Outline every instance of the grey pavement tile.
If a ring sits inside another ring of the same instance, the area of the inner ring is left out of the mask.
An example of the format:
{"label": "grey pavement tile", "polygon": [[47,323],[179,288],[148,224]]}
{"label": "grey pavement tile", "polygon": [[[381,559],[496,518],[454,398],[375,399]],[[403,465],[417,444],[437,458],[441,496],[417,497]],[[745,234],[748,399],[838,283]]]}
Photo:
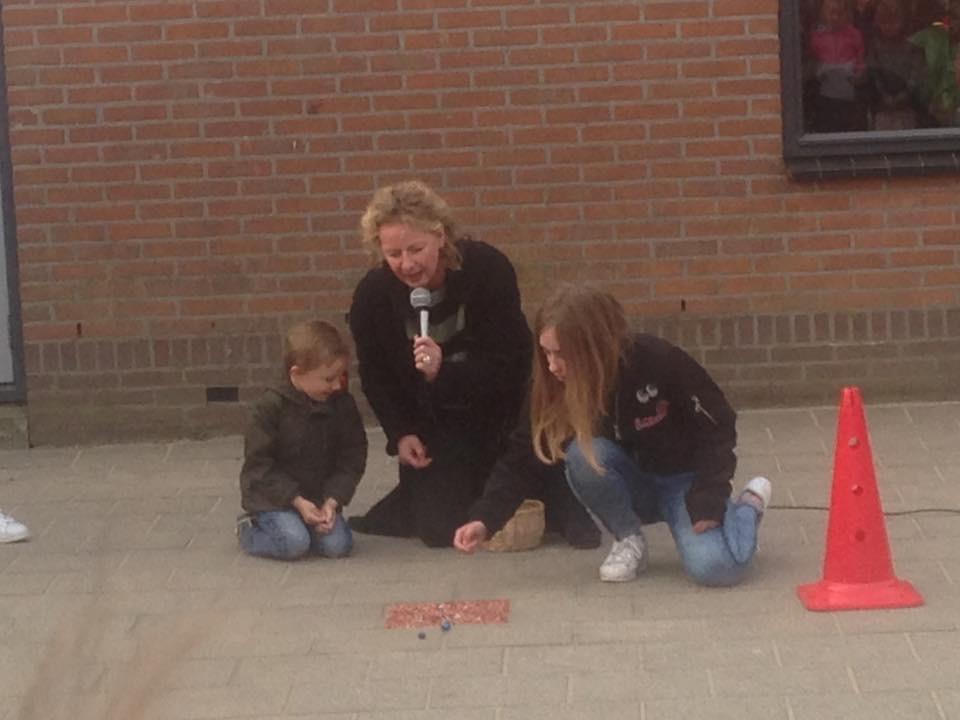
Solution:
{"label": "grey pavement tile", "polygon": [[37,574],[25,573],[11,574],[0,576],[0,596],[7,595],[18,595],[31,596],[41,594],[59,577],[56,573]]}
{"label": "grey pavement tile", "polygon": [[431,682],[428,706],[432,708],[447,708],[454,713],[459,708],[482,707],[527,706],[540,707],[565,704],[567,692],[567,680],[563,675],[530,677],[510,675],[506,676],[476,676],[467,673],[436,678]]}
{"label": "grey pavement tile", "polygon": [[708,643],[695,639],[691,640],[646,642],[640,646],[641,666],[644,670],[682,670],[692,668],[737,667],[743,670],[775,666],[777,662],[773,641],[761,637],[744,640],[733,639],[718,643],[714,642]]}
{"label": "grey pavement tile", "polygon": [[668,668],[655,670],[590,672],[570,676],[570,692],[571,704],[580,705],[605,702],[635,702],[663,698],[677,698],[706,697],[710,695],[710,685],[706,669],[693,666],[685,668]]}
{"label": "grey pavement tile", "polygon": [[[421,710],[411,711],[407,710],[379,712],[361,712],[350,717],[354,720],[452,720],[449,708],[438,710]],[[456,714],[456,720],[495,720],[498,716],[495,708],[458,708]],[[327,720],[327,715],[317,716],[317,720]]]}
{"label": "grey pavement tile", "polygon": [[914,519],[924,537],[933,539],[938,538],[950,539],[960,536],[960,513],[934,513],[915,514]]}
{"label": "grey pavement tile", "polygon": [[367,678],[372,658],[360,655],[290,655],[288,656],[256,657],[244,657],[232,662],[237,662],[236,670],[229,680],[230,685],[239,685],[262,684],[267,686],[290,685],[307,685],[314,683],[317,687],[334,688],[352,685],[363,682]]}
{"label": "grey pavement tile", "polygon": [[97,694],[50,694],[34,697],[32,703],[22,696],[11,698],[13,712],[9,720],[71,720],[103,720],[111,711],[112,699],[102,692]]}
{"label": "grey pavement tile", "polygon": [[821,666],[800,666],[787,668],[776,667],[754,668],[752,672],[733,666],[716,667],[710,670],[715,694],[721,697],[737,696],[752,697],[810,694],[841,694],[845,692],[854,693],[856,689],[849,674],[832,665]]}
{"label": "grey pavement tile", "polygon": [[[320,629],[318,636],[311,642],[309,650],[310,654],[328,654],[332,655],[360,653],[364,654],[395,651],[424,650],[435,649],[449,642],[449,638],[444,637],[439,628],[429,628],[424,631],[425,637],[421,639],[416,629],[344,629],[324,625]],[[465,628],[460,627],[455,635],[463,635]]]}
{"label": "grey pavement tile", "polygon": [[956,601],[953,596],[924,595],[925,605],[918,607],[868,611],[850,611],[834,613],[840,631],[845,635],[858,635],[870,633],[936,631],[953,631],[957,630],[960,619],[956,609]]}
{"label": "grey pavement tile", "polygon": [[613,621],[630,619],[634,617],[633,598],[628,595],[617,597],[613,596],[575,597],[556,592],[535,597],[511,594],[511,621],[515,623],[534,622],[545,622],[554,619],[559,622],[568,621],[576,622],[587,621],[600,617]]}
{"label": "grey pavement tile", "polygon": [[143,716],[145,720],[167,720],[168,718],[206,720],[213,718],[256,717],[282,712],[289,692],[288,687],[267,687],[254,684],[240,687],[190,688],[166,690],[158,690],[149,699]]}
{"label": "grey pavement tile", "polygon": [[798,599],[786,612],[770,613],[757,613],[749,617],[749,622],[706,622],[703,634],[704,640],[721,641],[726,639],[794,637],[834,635],[839,633],[838,624],[832,613],[816,613],[806,611]]}
{"label": "grey pavement tile", "polygon": [[672,640],[681,641],[702,638],[707,624],[701,619],[682,618],[684,619],[639,619],[627,621],[613,621],[601,620],[577,623],[573,627],[573,639],[576,644],[582,646],[593,644],[607,644],[622,643],[632,646],[643,642]]}
{"label": "grey pavement tile", "polygon": [[879,658],[885,658],[892,662],[912,663],[916,662],[906,633],[873,633],[856,635],[808,637],[778,638],[773,641],[781,667],[788,668],[830,666],[836,668],[872,663]]}
{"label": "grey pavement tile", "polygon": [[503,708],[498,716],[498,720],[597,720],[601,718],[605,720],[641,720],[641,708],[639,702],[627,701],[605,701],[579,705],[538,707],[532,706],[511,707]]}
{"label": "grey pavement tile", "polygon": [[570,623],[554,623],[538,624],[528,623],[517,625],[511,623],[479,626],[461,625],[457,627],[457,632],[449,634],[445,641],[450,646],[468,646],[472,647],[491,646],[503,647],[553,645],[562,646],[568,644],[573,636]]}
{"label": "grey pavement tile", "polygon": [[243,454],[242,436],[226,436],[204,440],[187,440],[170,443],[165,459],[165,463],[178,463],[184,461],[200,459],[207,461],[229,461],[242,460]]}
{"label": "grey pavement tile", "polygon": [[370,678],[415,676],[432,677],[443,677],[468,675],[475,677],[500,676],[504,671],[504,649],[497,647],[465,648],[447,648],[441,647],[435,650],[419,650],[384,652],[377,653],[373,658],[369,673]]}
{"label": "grey pavement tile", "polygon": [[87,694],[93,692],[105,667],[100,662],[76,662],[77,658],[65,657],[68,662],[50,663],[49,651],[45,646],[20,644],[14,645],[5,644],[0,650],[0,697],[9,696],[23,696],[31,692],[56,695],[75,694]]}
{"label": "grey pavement tile", "polygon": [[397,603],[430,602],[442,602],[455,597],[456,579],[448,579],[444,581],[432,582],[426,587],[415,582],[337,582],[331,601],[334,605],[353,606],[366,603],[374,599],[382,605]]}
{"label": "grey pavement tile", "polygon": [[365,714],[361,715],[352,712],[344,713],[328,713],[319,711],[315,713],[302,714],[300,713],[294,714],[273,715],[256,718],[258,720],[357,720],[361,717],[371,717]]}
{"label": "grey pavement tile", "polygon": [[908,635],[909,642],[920,661],[927,664],[941,664],[946,666],[956,663],[960,646],[960,630],[951,632],[913,632]]}
{"label": "grey pavement tile", "polygon": [[285,710],[289,713],[306,713],[315,712],[320,707],[329,712],[426,709],[430,683],[430,678],[382,678],[375,681],[358,682],[349,686],[337,688],[337,692],[321,692],[315,682],[294,685],[290,691]]}
{"label": "grey pavement tile", "polygon": [[78,449],[70,467],[77,470],[92,469],[100,470],[104,468],[123,467],[138,470],[151,467],[164,461],[169,452],[169,445],[165,443],[127,443],[119,444],[92,446],[83,446]]}
{"label": "grey pavement tile", "polygon": [[[276,633],[280,634],[298,632],[315,638],[322,637],[327,626],[333,626],[340,630],[365,629],[370,630],[384,628],[383,604],[375,603],[357,603],[351,606],[343,605],[285,607],[275,609],[271,607],[262,609],[256,621],[256,628],[268,637]],[[323,622],[318,622],[318,612],[322,612]]]}
{"label": "grey pavement tile", "polygon": [[682,718],[710,718],[710,720],[744,720],[748,718],[754,718],[766,720],[790,720],[786,704],[782,698],[767,696],[763,697],[739,698],[714,697],[708,698],[693,697],[689,698],[653,699],[643,701],[643,720],[678,720]]}
{"label": "grey pavement tile", "polygon": [[[236,666],[236,661],[232,659],[220,660],[202,660],[177,658],[175,662],[168,667],[150,668],[151,672],[150,684],[166,690],[179,689],[200,689],[226,686]],[[111,696],[118,696],[122,694],[125,687],[143,677],[138,670],[132,673],[129,664],[108,663],[97,688]]]}
{"label": "grey pavement tile", "polygon": [[638,672],[640,667],[640,656],[637,646],[632,644],[610,643],[612,644],[568,645],[519,646],[507,648],[504,665],[508,675],[540,675],[612,672]]}
{"label": "grey pavement tile", "polygon": [[80,451],[78,447],[66,447],[52,448],[39,448],[8,450],[0,450],[0,470],[6,471],[27,468],[37,469],[43,467],[51,467],[56,468],[69,467]]}
{"label": "grey pavement tile", "polygon": [[947,720],[960,720],[960,689],[954,688],[949,690],[939,690],[932,693],[939,706],[943,712],[943,717]]}
{"label": "grey pavement tile", "polygon": [[646,618],[698,618],[703,616],[705,607],[709,607],[709,615],[712,621],[740,623],[758,613],[787,613],[793,604],[793,599],[781,591],[761,589],[756,582],[734,588],[705,588],[693,586],[685,592],[662,595],[652,590],[648,595],[639,595],[634,599],[636,616]]}
{"label": "grey pavement tile", "polygon": [[102,577],[106,577],[124,562],[125,552],[115,551],[94,551],[84,550],[73,552],[46,552],[40,542],[31,541],[24,544],[18,558],[5,569],[5,575],[15,575],[20,573],[33,574],[55,574],[69,572],[81,572],[99,573]]}
{"label": "grey pavement tile", "polygon": [[829,694],[818,695],[810,694],[788,697],[786,701],[791,711],[791,720],[943,720],[931,693],[917,692],[883,692],[863,695]]}
{"label": "grey pavement tile", "polygon": [[[947,664],[905,660],[895,663],[892,658],[883,657],[869,662],[852,666],[854,677],[861,692],[866,693],[895,690],[948,690],[960,687],[960,664],[955,661]],[[954,633],[955,640],[958,634]]]}
{"label": "grey pavement tile", "polygon": [[182,494],[157,498],[128,498],[117,501],[112,508],[112,514],[121,515],[145,516],[151,518],[157,515],[187,515],[194,524],[221,502],[222,496],[217,494],[197,494]]}

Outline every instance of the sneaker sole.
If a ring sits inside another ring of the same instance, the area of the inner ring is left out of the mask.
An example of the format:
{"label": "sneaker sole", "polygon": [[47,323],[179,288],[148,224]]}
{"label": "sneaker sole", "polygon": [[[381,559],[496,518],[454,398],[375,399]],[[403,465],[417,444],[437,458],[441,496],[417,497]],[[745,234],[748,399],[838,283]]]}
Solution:
{"label": "sneaker sole", "polygon": [[22,534],[10,536],[0,537],[0,544],[5,544],[19,542],[24,541],[30,538],[30,533],[28,532]]}
{"label": "sneaker sole", "polygon": [[601,574],[600,579],[602,582],[615,583],[631,582],[637,579],[639,575],[634,575],[630,577],[605,577]]}

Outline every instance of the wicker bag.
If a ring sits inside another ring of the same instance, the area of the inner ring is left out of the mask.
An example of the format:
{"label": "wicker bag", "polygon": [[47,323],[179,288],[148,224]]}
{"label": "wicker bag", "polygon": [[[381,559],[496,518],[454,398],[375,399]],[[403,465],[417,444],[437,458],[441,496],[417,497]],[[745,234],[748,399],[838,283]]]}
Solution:
{"label": "wicker bag", "polygon": [[544,505],[540,500],[526,499],[522,503],[513,516],[484,546],[487,550],[495,552],[506,552],[528,550],[535,548],[541,544],[545,526]]}

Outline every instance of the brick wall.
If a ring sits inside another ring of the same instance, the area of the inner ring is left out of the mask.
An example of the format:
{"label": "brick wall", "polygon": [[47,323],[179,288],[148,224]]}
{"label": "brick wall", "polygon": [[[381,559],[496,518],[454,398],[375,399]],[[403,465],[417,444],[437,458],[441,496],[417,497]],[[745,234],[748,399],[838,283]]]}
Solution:
{"label": "brick wall", "polygon": [[31,430],[35,443],[230,432],[243,418],[240,406],[206,402],[208,386],[239,386],[242,401],[276,371],[280,329],[294,319],[312,315],[340,320],[365,264],[355,226],[374,187],[414,175],[434,184],[457,207],[464,227],[503,249],[517,265],[528,308],[557,280],[593,280],[616,292],[639,323],[680,340],[711,368],[740,403],[832,401],[841,381],[864,384],[869,398],[954,395],[960,360],[959,178],[866,180],[814,184],[789,181],[781,159],[777,3],[772,0],[722,0],[649,2],[476,0],[207,0],[175,1],[3,0],[3,19]]}

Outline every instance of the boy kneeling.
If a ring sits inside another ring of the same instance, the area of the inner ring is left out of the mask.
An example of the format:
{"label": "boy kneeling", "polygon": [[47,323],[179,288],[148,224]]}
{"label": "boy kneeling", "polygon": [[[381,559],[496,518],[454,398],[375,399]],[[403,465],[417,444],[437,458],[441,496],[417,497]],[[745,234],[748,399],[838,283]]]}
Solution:
{"label": "boy kneeling", "polygon": [[342,508],[350,501],[366,466],[367,440],[364,425],[353,397],[346,390],[344,379],[350,352],[337,329],[322,320],[296,324],[287,334],[285,357],[286,379],[265,391],[255,406],[244,440],[245,458],[240,477],[242,506],[246,513],[238,519],[237,530],[240,547],[250,555],[288,560],[299,558],[311,552],[328,557],[345,557],[352,550],[352,534],[342,516]]}

